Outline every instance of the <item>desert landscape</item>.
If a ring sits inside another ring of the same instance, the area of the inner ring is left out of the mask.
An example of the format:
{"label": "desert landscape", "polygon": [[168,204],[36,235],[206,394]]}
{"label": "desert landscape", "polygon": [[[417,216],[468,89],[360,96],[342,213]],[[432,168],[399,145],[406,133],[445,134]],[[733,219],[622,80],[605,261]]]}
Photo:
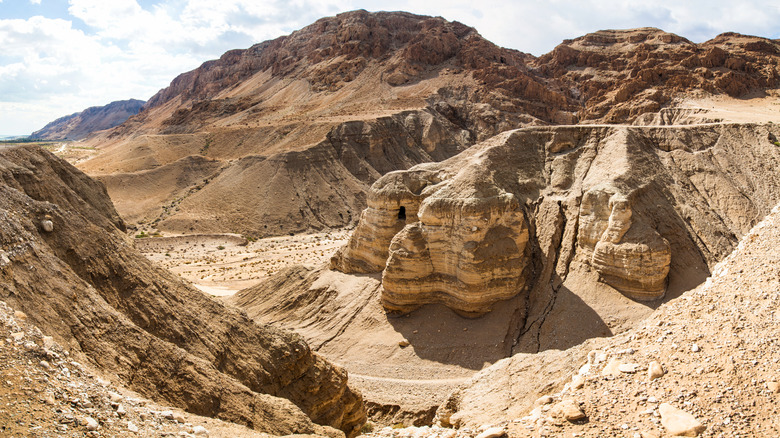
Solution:
{"label": "desert landscape", "polygon": [[464,23],[410,13],[357,10],[323,18],[286,36],[229,52],[179,76],[147,101],[130,100],[92,108],[52,122],[29,139],[47,143],[4,142],[0,152],[0,436],[162,436],[261,437],[286,435],[467,438],[556,437],[778,436],[777,403],[780,393],[777,317],[780,266],[780,40],[727,32],[701,43],[655,28],[604,30],[568,39],[541,57],[497,46]]}

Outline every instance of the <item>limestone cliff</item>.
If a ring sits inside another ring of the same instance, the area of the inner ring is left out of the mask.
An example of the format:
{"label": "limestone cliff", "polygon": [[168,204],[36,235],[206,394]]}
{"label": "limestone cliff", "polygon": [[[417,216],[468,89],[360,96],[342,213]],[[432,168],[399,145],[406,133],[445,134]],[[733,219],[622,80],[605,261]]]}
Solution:
{"label": "limestone cliff", "polygon": [[525,128],[501,134],[443,162],[422,165],[381,177],[370,189],[367,207],[349,243],[334,256],[331,267],[346,272],[383,272],[382,302],[387,310],[405,312],[436,301],[470,317],[486,313],[497,302],[519,294],[532,298],[527,311],[535,315],[542,288],[558,289],[572,270],[595,273],[600,281],[636,300],[654,300],[664,297],[670,277],[678,278],[682,272],[705,271],[729,252],[737,240],[780,198],[780,176],[768,170],[780,164],[780,149],[770,141],[773,125],[712,124],[687,127],[576,126],[549,128]]}
{"label": "limestone cliff", "polygon": [[120,231],[125,226],[108,199],[103,186],[49,153],[34,147],[11,147],[0,149],[0,299],[27,314],[32,322],[76,354],[78,360],[88,361],[133,390],[200,415],[212,416],[247,425],[272,434],[312,433],[335,436],[356,434],[366,418],[361,395],[347,386],[347,372],[312,352],[300,336],[270,326],[254,324],[246,315],[226,307],[154,265],[134,249]]}

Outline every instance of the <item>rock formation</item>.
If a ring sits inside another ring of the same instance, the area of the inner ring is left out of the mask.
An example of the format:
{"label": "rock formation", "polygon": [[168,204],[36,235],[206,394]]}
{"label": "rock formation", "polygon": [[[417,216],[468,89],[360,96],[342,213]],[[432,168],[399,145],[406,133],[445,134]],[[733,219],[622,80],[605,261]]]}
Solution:
{"label": "rock formation", "polygon": [[[746,232],[734,252],[715,266],[711,277],[698,287],[665,304],[630,330],[614,337],[593,339],[565,351],[552,350],[536,354],[517,354],[481,371],[451,395],[437,412],[437,418],[441,423],[466,430],[473,428],[485,429],[493,425],[505,425],[508,436],[535,436],[540,431],[549,430],[560,436],[589,436],[624,435],[629,428],[642,436],[722,436],[735,435],[772,436],[780,432],[780,424],[775,417],[762,414],[774,410],[778,388],[776,373],[778,326],[770,317],[777,305],[780,282],[776,268],[780,260],[776,245],[780,235],[780,204],[753,229]],[[589,419],[581,422],[560,421],[550,415],[549,404],[572,399]],[[413,435],[415,430],[406,430],[399,433]]]}
{"label": "rock formation", "polygon": [[269,326],[254,324],[246,315],[226,307],[185,284],[135,251],[120,231],[125,227],[101,186],[65,162],[35,147],[6,147],[0,153],[0,299],[29,316],[30,322],[71,350],[78,360],[89,362],[119,382],[151,398],[175,405],[193,413],[238,422],[272,434],[313,433],[333,436],[356,435],[365,418],[361,395],[347,386],[347,372],[312,352],[300,336]]}
{"label": "rock formation", "polygon": [[[98,155],[78,165],[89,174],[105,181],[119,212],[132,224],[173,232],[232,232],[257,237],[356,224],[369,187],[381,175],[417,164],[449,158],[470,145],[507,130],[530,125],[586,123],[664,123],[681,119],[680,115],[655,116],[675,99],[692,92],[740,96],[777,85],[780,56],[777,41],[728,33],[700,45],[657,29],[601,31],[562,43],[549,54],[538,57],[490,44],[474,29],[460,23],[406,13],[353,11],[322,19],[294,33],[241,50],[234,50],[178,77],[148,101],[142,114],[89,142],[100,146]],[[183,178],[187,185],[176,191],[136,190],[133,185],[115,183],[137,179],[163,186],[166,171],[180,171],[182,158],[200,156],[217,162],[219,171]]]}
{"label": "rock formation", "polygon": [[109,129],[119,125],[126,121],[130,117],[136,115],[146,102],[134,99],[122,101],[116,101],[104,106],[90,108],[58,119],[48,124],[41,129],[32,133],[30,137],[34,139],[47,140],[82,140],[94,132]]}
{"label": "rock formation", "polygon": [[726,254],[736,241],[780,196],[780,181],[775,173],[761,170],[780,162],[780,150],[767,138],[772,125],[713,125],[690,127],[585,127],[527,128],[504,133],[443,162],[426,164],[383,176],[370,189],[367,208],[348,244],[333,257],[331,267],[346,272],[382,272],[382,297],[385,309],[405,312],[428,303],[441,303],[465,315],[483,315],[495,303],[551,282],[560,285],[574,266],[595,271],[602,282],[636,300],[654,300],[664,297],[670,273],[692,268],[705,270]]}

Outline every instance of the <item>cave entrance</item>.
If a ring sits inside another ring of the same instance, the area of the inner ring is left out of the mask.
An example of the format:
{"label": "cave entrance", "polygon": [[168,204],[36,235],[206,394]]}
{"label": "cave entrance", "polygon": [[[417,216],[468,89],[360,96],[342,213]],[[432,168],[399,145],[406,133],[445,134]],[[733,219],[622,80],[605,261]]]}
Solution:
{"label": "cave entrance", "polygon": [[398,219],[401,220],[406,220],[406,210],[404,206],[401,206],[399,209],[398,215]]}

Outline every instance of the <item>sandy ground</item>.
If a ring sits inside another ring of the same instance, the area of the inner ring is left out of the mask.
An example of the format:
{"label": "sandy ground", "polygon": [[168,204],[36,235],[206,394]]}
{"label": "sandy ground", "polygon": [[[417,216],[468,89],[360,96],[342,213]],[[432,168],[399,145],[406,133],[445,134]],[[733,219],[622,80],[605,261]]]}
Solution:
{"label": "sandy ground", "polygon": [[725,96],[691,97],[683,99],[675,105],[680,108],[703,109],[707,112],[706,116],[713,119],[719,119],[724,122],[755,123],[780,123],[780,90],[768,90],[767,94],[754,95],[738,99]]}
{"label": "sandy ground", "polygon": [[202,291],[217,296],[229,296],[240,290],[254,285],[282,269],[293,265],[318,266],[328,262],[337,249],[345,244],[351,230],[337,230],[329,232],[267,238],[249,242],[235,235],[194,235],[154,237],[135,239],[136,245],[145,256],[186,280]]}

